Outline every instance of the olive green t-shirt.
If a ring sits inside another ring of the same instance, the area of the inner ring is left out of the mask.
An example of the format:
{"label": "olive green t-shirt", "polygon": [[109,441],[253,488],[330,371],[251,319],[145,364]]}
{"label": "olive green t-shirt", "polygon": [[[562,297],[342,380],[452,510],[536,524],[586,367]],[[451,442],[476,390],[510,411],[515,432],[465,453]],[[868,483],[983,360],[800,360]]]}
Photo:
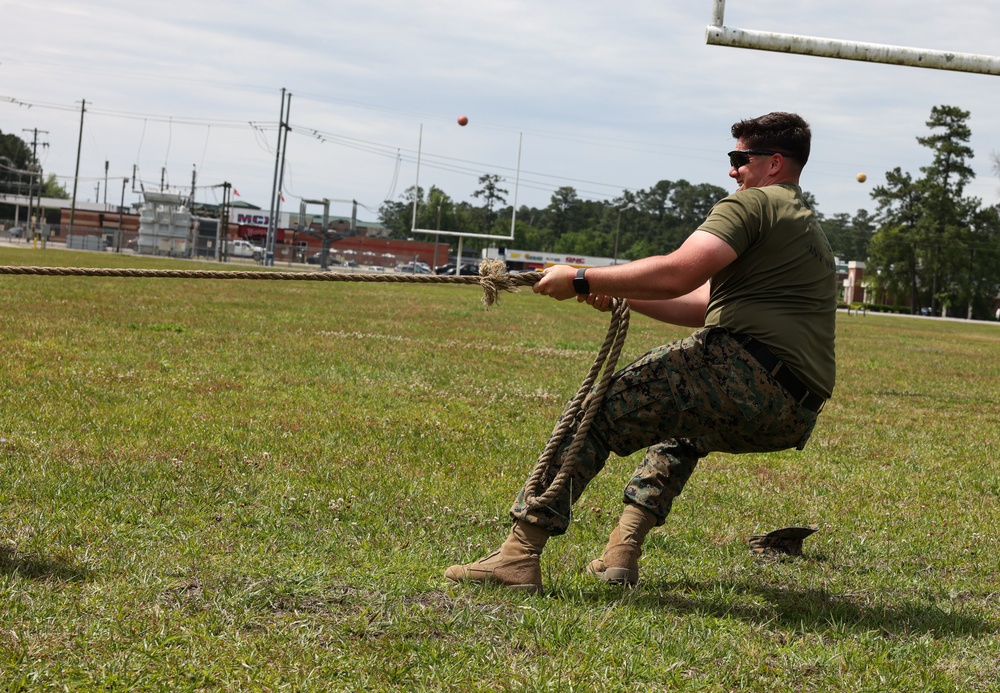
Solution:
{"label": "olive green t-shirt", "polygon": [[836,267],[831,247],[814,214],[805,201],[798,185],[779,184],[739,191],[719,201],[699,228],[726,241],[737,252],[738,258],[711,278],[711,293],[706,316],[706,326],[720,326],[736,332],[753,336],[768,346],[815,393],[826,398],[831,395],[835,381],[835,361]]}

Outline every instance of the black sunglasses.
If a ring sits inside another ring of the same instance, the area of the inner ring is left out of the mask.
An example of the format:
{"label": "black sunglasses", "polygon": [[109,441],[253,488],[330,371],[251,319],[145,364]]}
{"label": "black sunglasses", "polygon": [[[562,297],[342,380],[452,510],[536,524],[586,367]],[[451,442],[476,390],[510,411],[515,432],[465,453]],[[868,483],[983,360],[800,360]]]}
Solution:
{"label": "black sunglasses", "polygon": [[751,159],[751,155],[767,155],[780,154],[787,157],[792,157],[793,155],[784,152],[771,150],[749,149],[744,150],[734,150],[729,152],[728,156],[732,167],[737,169],[749,163]]}

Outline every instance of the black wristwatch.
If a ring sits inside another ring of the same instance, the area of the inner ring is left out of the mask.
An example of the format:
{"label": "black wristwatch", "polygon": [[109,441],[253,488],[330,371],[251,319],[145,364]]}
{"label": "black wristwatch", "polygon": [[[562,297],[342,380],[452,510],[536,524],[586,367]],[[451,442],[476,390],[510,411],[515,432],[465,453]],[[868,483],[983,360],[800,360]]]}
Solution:
{"label": "black wristwatch", "polygon": [[573,288],[578,295],[590,295],[590,290],[589,283],[585,277],[586,268],[579,268],[573,281]]}

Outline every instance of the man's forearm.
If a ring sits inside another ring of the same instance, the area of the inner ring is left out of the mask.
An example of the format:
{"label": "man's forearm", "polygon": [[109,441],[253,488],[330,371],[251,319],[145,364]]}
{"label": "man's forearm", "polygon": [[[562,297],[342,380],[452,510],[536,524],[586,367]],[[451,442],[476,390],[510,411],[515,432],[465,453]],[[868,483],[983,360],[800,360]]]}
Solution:
{"label": "man's forearm", "polygon": [[652,300],[630,300],[629,305],[631,310],[666,323],[689,327],[700,327],[704,326],[710,289],[710,285],[707,283],[693,292],[674,299]]}

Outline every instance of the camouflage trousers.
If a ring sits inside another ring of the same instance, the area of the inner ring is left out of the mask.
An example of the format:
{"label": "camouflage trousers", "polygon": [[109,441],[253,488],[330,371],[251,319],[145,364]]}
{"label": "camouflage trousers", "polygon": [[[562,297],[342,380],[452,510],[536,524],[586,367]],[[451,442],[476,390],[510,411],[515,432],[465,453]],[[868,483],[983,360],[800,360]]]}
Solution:
{"label": "camouflage trousers", "polygon": [[[656,348],[613,375],[602,410],[596,415],[576,463],[575,472],[561,494],[547,507],[532,510],[524,501],[524,488],[519,492],[510,513],[513,519],[524,519],[556,535],[566,532],[570,522],[570,506],[578,500],[590,481],[601,471],[611,451],[622,457],[647,447],[645,456],[625,488],[623,500],[649,510],[661,525],[701,458],[714,451],[733,453],[762,452],[804,447],[816,423],[817,414],[800,405],[724,328],[703,328],[688,338]],[[554,469],[543,482],[546,486],[558,470]]]}

